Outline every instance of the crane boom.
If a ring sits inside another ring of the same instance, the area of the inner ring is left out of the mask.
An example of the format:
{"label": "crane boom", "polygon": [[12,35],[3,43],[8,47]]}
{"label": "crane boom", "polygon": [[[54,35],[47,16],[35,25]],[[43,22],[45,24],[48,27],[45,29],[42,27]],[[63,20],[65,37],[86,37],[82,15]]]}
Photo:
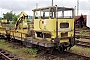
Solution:
{"label": "crane boom", "polygon": [[27,19],[28,15],[23,11],[22,11],[19,16],[16,22],[16,26],[15,29],[16,31],[21,21],[23,21],[23,25],[25,21],[26,23],[27,21]]}

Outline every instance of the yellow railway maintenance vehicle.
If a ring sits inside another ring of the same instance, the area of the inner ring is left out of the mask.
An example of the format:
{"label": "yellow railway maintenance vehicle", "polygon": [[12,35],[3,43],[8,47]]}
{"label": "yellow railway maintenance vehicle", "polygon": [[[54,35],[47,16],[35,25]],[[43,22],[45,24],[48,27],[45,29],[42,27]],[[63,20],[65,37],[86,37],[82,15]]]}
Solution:
{"label": "yellow railway maintenance vehicle", "polygon": [[[45,47],[50,48],[54,47],[59,49],[60,51],[64,51],[65,49],[70,48],[73,46],[74,46],[75,42],[75,38],[74,40],[75,35],[74,30],[75,32],[74,25],[74,8],[56,7],[58,6],[49,6],[51,7],[39,8],[32,10],[34,14],[34,29],[35,35],[33,39],[29,37],[26,38],[28,39],[24,41],[26,41],[32,44],[33,44]],[[68,13],[68,16],[65,15]]]}
{"label": "yellow railway maintenance vehicle", "polygon": [[15,26],[15,29],[13,30],[9,30],[9,33],[7,34],[10,34],[10,38],[12,39],[16,39],[21,40],[23,36],[24,39],[25,35],[25,33],[26,35],[28,30],[27,27],[28,29],[27,21],[28,15],[23,11],[19,14],[19,18],[18,16]]}
{"label": "yellow railway maintenance vehicle", "polygon": [[[15,25],[14,29],[10,29],[8,26],[7,28],[3,27],[0,28],[0,35],[4,37],[8,37],[7,36],[9,37],[8,39],[10,40],[10,36],[12,36],[13,33],[15,36],[19,35],[19,36],[21,35],[16,33],[19,32],[17,31],[22,32],[23,28],[27,28],[27,25],[23,24],[28,22],[26,20],[28,16],[25,12],[22,11],[19,15],[19,16],[16,22],[16,27]],[[23,21],[23,23],[21,25],[20,22]],[[3,20],[3,22],[6,22],[6,20]]]}
{"label": "yellow railway maintenance vehicle", "polygon": [[[0,34],[1,36],[10,40],[13,39],[17,39],[21,40],[22,38],[26,38],[25,37],[28,33],[29,29],[28,31],[28,27],[27,23],[28,25],[27,20],[28,16],[23,10],[19,15],[19,16],[16,22],[14,29],[10,29],[8,26],[8,28],[2,27],[0,29]],[[31,26],[32,28],[33,23]],[[22,23],[21,24],[21,22],[22,22]]]}
{"label": "yellow railway maintenance vehicle", "polygon": [[[24,41],[24,39],[25,39],[27,35],[31,35],[29,34],[30,32],[30,28],[29,30],[28,25],[30,24],[27,23],[28,15],[23,11],[22,11],[19,16],[16,22],[15,29],[14,30],[10,30],[8,31],[9,33],[7,34],[10,34],[11,41],[12,39],[16,39],[19,40]],[[32,25],[31,23],[29,27],[32,28],[33,27],[33,23]],[[23,23],[20,23],[21,22]]]}

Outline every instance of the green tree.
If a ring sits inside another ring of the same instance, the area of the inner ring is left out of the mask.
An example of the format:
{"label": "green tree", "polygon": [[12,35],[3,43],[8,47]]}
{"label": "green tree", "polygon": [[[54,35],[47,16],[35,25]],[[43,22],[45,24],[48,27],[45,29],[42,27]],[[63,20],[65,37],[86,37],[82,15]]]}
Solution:
{"label": "green tree", "polygon": [[2,19],[0,16],[0,23]]}
{"label": "green tree", "polygon": [[15,24],[19,15],[14,15],[12,19],[13,19],[13,23]]}
{"label": "green tree", "polygon": [[3,14],[4,19],[8,19],[6,20],[11,21],[15,20],[15,22],[18,16],[16,16],[16,15],[12,13],[12,11],[11,11],[9,12],[8,12],[5,14]]}

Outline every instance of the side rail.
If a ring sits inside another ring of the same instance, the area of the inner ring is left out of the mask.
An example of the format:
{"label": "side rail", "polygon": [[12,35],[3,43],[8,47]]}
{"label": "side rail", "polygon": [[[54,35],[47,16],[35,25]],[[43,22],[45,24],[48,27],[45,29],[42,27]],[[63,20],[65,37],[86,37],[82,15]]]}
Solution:
{"label": "side rail", "polygon": [[10,34],[11,38],[15,38],[15,39],[24,41],[24,40],[26,37],[26,33],[19,32],[14,30],[13,32],[11,29]]}

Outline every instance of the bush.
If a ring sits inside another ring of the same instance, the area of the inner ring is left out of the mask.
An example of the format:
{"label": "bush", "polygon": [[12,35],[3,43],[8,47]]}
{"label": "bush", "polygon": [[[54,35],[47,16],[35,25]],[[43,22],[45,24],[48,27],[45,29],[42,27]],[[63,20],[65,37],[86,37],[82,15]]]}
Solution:
{"label": "bush", "polygon": [[83,31],[81,29],[80,34],[83,34]]}
{"label": "bush", "polygon": [[37,53],[38,50],[34,48],[28,48],[27,51],[27,53],[29,53],[33,55],[34,57],[38,54]]}

